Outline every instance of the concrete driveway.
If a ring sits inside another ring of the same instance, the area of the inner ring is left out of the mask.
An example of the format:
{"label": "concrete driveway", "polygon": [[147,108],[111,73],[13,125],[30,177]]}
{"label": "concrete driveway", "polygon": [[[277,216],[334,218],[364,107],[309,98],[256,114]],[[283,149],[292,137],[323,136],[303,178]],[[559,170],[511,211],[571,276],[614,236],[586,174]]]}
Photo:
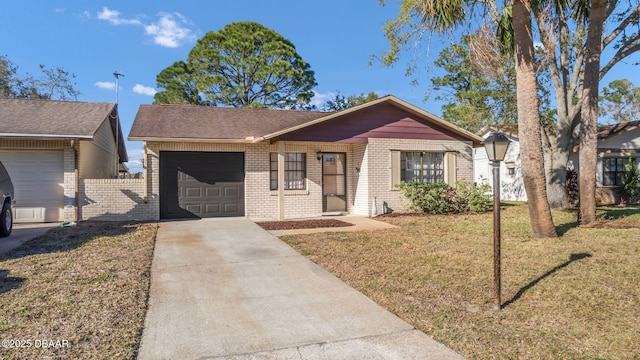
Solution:
{"label": "concrete driveway", "polygon": [[31,224],[14,224],[10,237],[0,238],[0,254],[6,253],[20,246],[24,243],[34,238],[43,234],[53,228],[60,226],[60,223],[35,223]]}
{"label": "concrete driveway", "polygon": [[228,218],[190,221],[162,222],[158,232],[151,276],[151,293],[138,359],[412,359],[463,359],[459,355],[406,323],[295,251],[277,238],[246,218]]}

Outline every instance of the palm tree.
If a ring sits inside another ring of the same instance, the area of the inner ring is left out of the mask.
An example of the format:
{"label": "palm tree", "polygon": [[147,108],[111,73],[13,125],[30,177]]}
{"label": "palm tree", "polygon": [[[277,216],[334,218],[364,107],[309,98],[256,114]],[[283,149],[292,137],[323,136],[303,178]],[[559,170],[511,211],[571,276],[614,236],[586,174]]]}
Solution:
{"label": "palm tree", "polygon": [[603,25],[606,18],[606,8],[607,0],[592,0],[589,15],[589,26],[585,48],[587,52],[584,80],[582,115],[582,126],[580,136],[579,163],[581,176],[579,180],[580,192],[580,221],[581,225],[587,225],[596,221],[596,203],[595,199],[597,152],[597,134],[598,104],[600,61],[602,49],[602,43]]}
{"label": "palm tree", "polygon": [[[598,111],[597,95],[600,80],[612,67],[626,58],[640,51],[640,31],[637,24],[640,13],[640,4],[637,0],[624,2],[615,0],[574,0],[504,0],[504,3],[493,0],[403,0],[398,17],[386,24],[385,33],[392,47],[383,59],[384,64],[390,64],[397,60],[398,54],[402,48],[420,39],[425,32],[445,33],[464,26],[471,30],[475,24],[484,29],[494,23],[504,30],[503,46],[508,44],[513,51],[515,21],[524,21],[522,30],[531,37],[531,16],[537,21],[539,35],[548,56],[546,62],[552,75],[558,108],[557,129],[553,131],[545,131],[528,128],[526,137],[532,141],[537,141],[532,136],[539,132],[542,136],[541,141],[548,150],[544,154],[545,171],[539,175],[537,169],[527,169],[536,182],[543,178],[547,181],[546,198],[552,207],[563,207],[567,202],[564,185],[567,161],[576,141],[580,144],[581,223],[586,224],[595,220],[595,180],[597,145],[595,134]],[[535,233],[545,233],[542,228],[550,230],[551,217],[545,212],[530,214]],[[523,84],[518,80],[518,94],[522,91],[531,94],[531,98],[518,97],[518,106],[533,110],[530,103],[535,98],[529,89],[522,89]],[[528,197],[537,202],[542,193],[536,185],[533,190],[527,189]],[[498,9],[502,4],[509,16],[496,22]],[[528,156],[538,160],[537,143],[531,143],[532,149]],[[607,59],[601,60],[602,53],[610,44],[614,48]],[[520,80],[529,80],[525,75],[526,67],[518,69]],[[514,6],[523,6],[524,11],[517,11],[517,18],[512,11]],[[527,110],[519,114],[522,118],[537,113]],[[605,21],[612,26],[605,35],[603,25]],[[542,215],[546,219],[540,228],[536,224]],[[584,32],[588,36],[584,46],[580,46]],[[528,51],[528,39],[525,47],[519,46],[519,51]],[[514,55],[522,62],[527,59],[518,53]],[[602,68],[597,72],[595,66],[604,60]],[[572,31],[577,34],[575,39],[568,35]],[[575,24],[575,29],[571,30],[569,24]],[[577,133],[581,139],[576,140]]]}
{"label": "palm tree", "polygon": [[[557,237],[547,198],[543,153],[540,138],[541,132],[539,120],[538,101],[534,63],[534,51],[532,35],[531,10],[530,0],[512,0],[512,7],[506,11],[513,9],[511,21],[500,22],[500,26],[505,27],[511,26],[513,31],[503,31],[505,35],[513,34],[512,40],[505,40],[510,46],[514,46],[516,62],[518,125],[520,134],[521,154],[525,189],[527,193],[531,224],[534,236],[539,237]],[[495,12],[495,2],[491,1],[478,2],[474,0],[404,0],[397,18],[385,25],[386,35],[390,42],[391,48],[383,59],[384,63],[389,65],[397,60],[399,52],[412,36],[424,31],[444,33],[463,25],[472,18],[473,7],[485,5],[485,13]],[[413,19],[418,19],[419,24],[406,25]]]}
{"label": "palm tree", "polygon": [[512,19],[514,52],[516,61],[516,76],[518,123],[521,157],[523,173],[523,181],[528,199],[528,205],[533,233],[535,237],[558,237],[556,232],[547,198],[543,151],[541,141],[541,132],[536,79],[534,61],[534,47],[532,35],[532,27],[529,0],[512,0]]}

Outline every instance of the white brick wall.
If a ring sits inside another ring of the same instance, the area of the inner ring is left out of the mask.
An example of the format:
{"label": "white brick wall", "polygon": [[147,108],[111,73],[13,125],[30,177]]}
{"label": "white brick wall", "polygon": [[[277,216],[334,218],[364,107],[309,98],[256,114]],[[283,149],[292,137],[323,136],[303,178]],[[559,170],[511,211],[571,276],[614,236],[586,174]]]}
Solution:
{"label": "white brick wall", "polygon": [[[63,163],[64,181],[64,202],[63,215],[64,221],[69,221],[76,220],[76,183],[75,160],[74,150],[67,142],[64,147]],[[76,151],[80,145],[76,143],[74,146]]]}
{"label": "white brick wall", "polygon": [[[355,187],[357,182],[356,165],[352,158],[352,145],[346,144],[313,143],[299,142],[286,142],[285,147],[285,152],[292,152],[305,153],[307,165],[306,171],[307,179],[305,190],[285,190],[285,218],[299,218],[320,216],[323,212],[322,181],[322,162],[316,158],[318,151],[326,152],[347,153],[347,158],[347,180],[347,211],[352,212]],[[278,214],[278,191],[269,191],[269,153],[278,151],[278,144],[264,145],[257,144],[248,146],[245,162],[255,153],[259,157],[252,159],[256,162],[252,168],[247,167],[246,190],[245,189],[247,217],[255,218],[276,219]],[[260,146],[260,150],[256,153],[251,150]]]}
{"label": "white brick wall", "polygon": [[[269,166],[270,161],[269,154],[269,143],[262,143],[260,144],[251,144],[246,146],[245,157],[245,213],[247,217],[256,217],[260,218],[277,216],[277,198],[271,197],[269,189]],[[272,216],[270,211],[274,212]]]}
{"label": "white brick wall", "polygon": [[[314,217],[322,214],[322,162],[317,159],[317,151],[347,153],[347,212],[365,216],[370,214],[375,196],[378,214],[382,213],[383,201],[394,211],[404,210],[407,205],[401,193],[391,186],[391,150],[412,151],[457,151],[457,179],[472,181],[472,165],[471,144],[455,141],[411,140],[403,139],[369,139],[369,144],[354,144],[285,142],[285,152],[305,152],[307,160],[307,186],[305,190],[285,191],[285,218],[295,218]],[[159,151],[202,151],[245,152],[245,212],[247,217],[265,219],[276,219],[278,214],[278,193],[269,189],[269,152],[277,152],[277,145],[266,142],[255,144],[180,143],[148,142],[145,146],[145,179],[80,179],[80,198],[81,206],[79,213],[81,220],[159,220]],[[75,187],[74,152],[67,141],[11,141],[3,140],[0,144],[2,148],[36,148],[47,149],[62,148],[64,152],[64,220],[75,220]]]}
{"label": "white brick wall", "polygon": [[369,141],[366,153],[367,157],[368,182],[369,196],[367,209],[371,209],[373,202],[373,197],[376,197],[377,213],[382,214],[384,202],[392,211],[402,211],[407,209],[408,202],[398,189],[393,187],[391,183],[391,150],[412,151],[457,152],[456,171],[456,180],[465,180],[472,183],[473,175],[472,152],[472,144],[468,142],[441,140],[389,139],[371,139]]}
{"label": "white brick wall", "polygon": [[[285,190],[285,218],[299,218],[320,216],[322,212],[322,162],[317,159],[317,151],[343,153],[347,153],[347,212],[365,216],[370,215],[374,195],[377,199],[377,212],[381,214],[384,201],[394,212],[406,208],[402,194],[391,186],[391,150],[416,151],[457,151],[457,179],[472,180],[472,171],[471,144],[457,141],[412,140],[402,139],[369,139],[369,144],[357,144],[285,142],[285,152],[306,152],[307,166],[307,186],[305,190]],[[276,219],[278,215],[278,192],[269,190],[270,178],[270,163],[269,152],[278,152],[278,143],[270,144],[266,142],[254,144],[180,143],[148,142],[146,145],[145,180],[147,188],[147,210],[142,212],[153,219],[159,219],[159,151],[206,151],[245,152],[245,212],[247,217],[262,219]]]}
{"label": "white brick wall", "polygon": [[[270,167],[269,152],[277,152],[277,144],[270,144],[266,142],[255,144],[180,143],[179,143],[149,142],[145,145],[147,149],[145,175],[148,187],[149,205],[156,204],[159,209],[159,157],[160,151],[210,151],[245,152],[245,212],[247,217],[263,219],[276,219],[278,214],[278,200],[277,191],[270,191]],[[355,167],[360,165],[352,158],[352,144],[306,143],[286,142],[285,147],[285,152],[306,152],[307,164],[307,190],[285,191],[285,218],[298,218],[318,216],[322,214],[322,174],[321,161],[317,160],[317,151],[332,152],[341,152],[347,154],[347,211],[352,212],[358,178]]]}
{"label": "white brick wall", "polygon": [[356,169],[355,180],[353,214],[363,216],[370,216],[369,178],[368,176],[369,172],[369,161],[368,148],[367,144],[353,144],[353,156],[354,166],[360,170]]}
{"label": "white brick wall", "polygon": [[80,212],[82,220],[121,221],[132,221],[155,220],[158,218],[158,209],[157,204],[147,201],[145,179],[81,179],[80,184],[81,207]]}

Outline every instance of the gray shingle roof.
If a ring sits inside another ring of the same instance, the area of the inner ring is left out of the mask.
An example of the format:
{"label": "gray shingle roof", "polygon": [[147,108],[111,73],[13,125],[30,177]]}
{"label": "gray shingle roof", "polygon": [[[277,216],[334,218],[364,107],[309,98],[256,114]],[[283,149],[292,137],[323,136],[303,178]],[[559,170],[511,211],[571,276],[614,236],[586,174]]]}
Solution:
{"label": "gray shingle roof", "polygon": [[337,112],[324,112],[268,109],[230,108],[187,105],[141,105],[135,118],[128,140],[183,141],[246,141],[251,142],[275,138],[283,134],[344,116],[364,109],[389,103],[472,141],[478,147],[482,138],[395,97],[389,95],[373,101]]}
{"label": "gray shingle roof", "polygon": [[630,121],[632,122],[619,123],[608,125],[598,126],[598,137],[600,140],[605,139],[623,132],[632,131],[640,127],[640,121]]}
{"label": "gray shingle roof", "polygon": [[203,106],[158,104],[160,105],[141,105],[138,111],[128,139],[137,140],[157,138],[162,139],[186,139],[239,140],[255,137],[259,137],[309,122],[327,115],[329,113],[321,112],[285,110],[211,107]]}
{"label": "gray shingle roof", "polygon": [[0,137],[47,138],[92,138],[100,126],[114,110],[116,104],[110,103],[98,103],[26,99],[0,98]]}

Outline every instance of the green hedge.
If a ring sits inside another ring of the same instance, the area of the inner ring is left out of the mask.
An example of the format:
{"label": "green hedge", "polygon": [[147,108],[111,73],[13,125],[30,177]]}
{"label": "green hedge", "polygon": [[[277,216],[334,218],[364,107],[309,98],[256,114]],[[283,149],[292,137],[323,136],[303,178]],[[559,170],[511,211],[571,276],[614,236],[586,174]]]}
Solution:
{"label": "green hedge", "polygon": [[412,205],[412,209],[419,212],[434,214],[459,213],[470,212],[482,212],[490,210],[493,206],[492,197],[486,194],[492,189],[487,185],[475,186],[463,181],[457,181],[455,187],[452,187],[443,182],[437,183],[403,182],[398,185],[402,192],[410,201]]}

